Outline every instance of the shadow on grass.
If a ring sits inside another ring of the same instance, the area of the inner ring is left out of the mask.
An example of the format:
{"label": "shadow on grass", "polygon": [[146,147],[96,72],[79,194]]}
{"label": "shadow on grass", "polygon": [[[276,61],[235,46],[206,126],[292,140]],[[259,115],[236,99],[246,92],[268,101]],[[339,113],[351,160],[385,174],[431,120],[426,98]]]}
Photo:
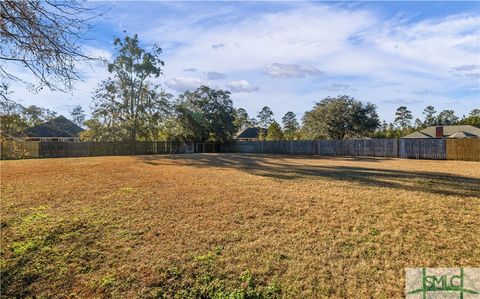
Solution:
{"label": "shadow on grass", "polygon": [[[400,189],[410,191],[426,192],[436,194],[462,196],[475,196],[480,197],[480,179],[438,172],[425,172],[353,166],[307,165],[288,162],[297,159],[333,159],[326,157],[298,156],[278,156],[255,154],[193,154],[191,155],[174,155],[165,160],[165,156],[142,156],[141,158],[146,164],[159,166],[169,164],[169,160],[177,161],[181,165],[186,165],[201,168],[233,168],[250,174],[282,180],[307,179],[323,178],[334,180],[351,182],[368,186]],[[337,157],[332,158],[339,161],[364,162],[379,162],[389,158],[347,157]]]}

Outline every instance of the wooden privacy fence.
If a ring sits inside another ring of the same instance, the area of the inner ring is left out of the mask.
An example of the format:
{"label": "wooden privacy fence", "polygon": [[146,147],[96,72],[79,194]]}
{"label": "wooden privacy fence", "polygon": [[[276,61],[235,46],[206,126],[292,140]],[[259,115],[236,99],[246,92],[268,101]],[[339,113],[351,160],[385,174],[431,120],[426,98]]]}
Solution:
{"label": "wooden privacy fence", "polygon": [[233,143],[223,146],[223,152],[256,153],[281,154],[297,154],[310,155],[333,156],[364,156],[387,157],[398,157],[398,139],[363,139],[361,140],[329,140],[307,141],[245,141]]}
{"label": "wooden privacy fence", "polygon": [[0,149],[1,149],[0,153],[2,159],[7,159],[23,157],[34,158],[39,158],[39,147],[40,142],[36,141],[30,141],[18,140],[16,141],[8,140],[8,142],[2,141]]}
{"label": "wooden privacy fence", "polygon": [[410,159],[461,160],[480,161],[480,139],[475,138],[471,139],[372,139],[350,140],[329,140],[307,141],[246,141],[229,143],[222,146],[222,152],[254,153],[275,154],[295,154],[329,156],[362,156],[383,157],[406,158]]}
{"label": "wooden privacy fence", "polygon": [[398,139],[399,147],[399,153],[398,157],[402,158],[415,159],[429,159],[442,160],[446,159],[446,146],[445,139]]}
{"label": "wooden privacy fence", "polygon": [[473,138],[469,139],[446,139],[446,147],[447,159],[452,160],[480,161],[480,138]]}
{"label": "wooden privacy fence", "polygon": [[[135,155],[158,154],[171,154],[184,153],[188,152],[189,148],[187,144],[167,142],[138,142],[134,143],[124,142],[50,142],[28,141],[22,141],[17,143],[26,153],[25,157],[30,158],[75,157],[97,156],[114,155]],[[2,146],[2,158],[11,158],[10,154],[11,150],[9,148]]]}
{"label": "wooden privacy fence", "polygon": [[[53,142],[21,141],[17,143],[17,147],[27,153],[26,157],[31,158],[100,156],[109,155],[136,155],[159,154],[206,153],[233,153],[295,154],[304,155],[337,156],[360,156],[406,158],[411,159],[459,160],[480,161],[480,138],[470,139],[377,139],[343,140],[293,141],[248,141],[224,143],[200,143],[140,142],[133,143],[123,142]],[[10,154],[12,150],[2,145],[1,158],[13,158]]]}

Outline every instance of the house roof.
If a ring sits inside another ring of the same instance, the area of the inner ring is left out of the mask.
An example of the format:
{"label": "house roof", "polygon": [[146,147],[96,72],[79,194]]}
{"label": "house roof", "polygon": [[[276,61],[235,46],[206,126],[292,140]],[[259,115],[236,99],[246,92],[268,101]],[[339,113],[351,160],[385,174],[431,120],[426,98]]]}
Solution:
{"label": "house roof", "polygon": [[83,131],[83,129],[65,117],[61,115],[51,120],[46,122],[29,128],[24,131],[24,134],[29,137],[78,137],[79,133]]}
{"label": "house roof", "polygon": [[410,134],[403,137],[404,138],[433,138],[430,136],[425,134],[420,131],[415,131],[417,132],[414,132]]}
{"label": "house roof", "polygon": [[264,128],[256,127],[249,127],[251,128],[247,128],[236,136],[236,139],[251,139],[258,138],[261,130],[265,133],[266,133],[266,130]]}
{"label": "house roof", "polygon": [[458,132],[447,137],[450,138],[466,138],[475,137],[475,135],[470,134],[463,131],[459,132]]}
{"label": "house roof", "polygon": [[[474,126],[468,125],[453,125],[451,126],[443,126],[443,137],[449,137],[458,133],[462,132],[466,137],[451,137],[454,138],[461,138],[476,137],[480,137],[480,129]],[[431,126],[419,131],[415,132],[405,136],[402,138],[435,138],[436,132],[436,126]],[[457,135],[460,136],[462,135]]]}

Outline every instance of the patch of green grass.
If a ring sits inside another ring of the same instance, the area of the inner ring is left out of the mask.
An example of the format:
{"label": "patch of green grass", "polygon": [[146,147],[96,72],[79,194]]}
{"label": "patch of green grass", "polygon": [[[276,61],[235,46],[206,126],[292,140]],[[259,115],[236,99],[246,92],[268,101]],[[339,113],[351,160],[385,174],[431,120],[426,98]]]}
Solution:
{"label": "patch of green grass", "polygon": [[104,288],[110,287],[114,285],[115,281],[114,275],[108,274],[110,275],[103,276],[100,280],[100,286]]}
{"label": "patch of green grass", "polygon": [[370,233],[371,236],[375,236],[379,235],[380,231],[376,228],[371,228]]}
{"label": "patch of green grass", "polygon": [[14,254],[17,255],[22,255],[30,251],[32,251],[38,248],[38,244],[35,241],[31,240],[26,240],[28,241],[18,242],[14,242],[11,247]]}
{"label": "patch of green grass", "polygon": [[163,273],[164,280],[156,283],[156,287],[152,288],[151,295],[155,298],[236,298],[242,299],[251,298],[280,298],[282,291],[279,283],[275,281],[268,284],[260,283],[248,269],[237,277],[232,279],[225,273],[219,265],[219,260],[221,257],[221,247],[215,247],[214,251],[210,251],[205,254],[194,257],[194,266],[187,271],[176,266],[169,267]]}
{"label": "patch of green grass", "polygon": [[[16,240],[9,245],[10,250],[2,252],[1,283],[2,295],[9,297],[31,297],[35,295],[35,285],[40,286],[46,283],[60,287],[67,292],[71,287],[72,277],[91,272],[100,267],[103,260],[103,255],[99,250],[99,244],[98,239],[101,235],[97,228],[84,220],[74,218],[70,219],[56,219],[45,214],[36,213],[22,218],[16,222],[16,226],[11,228],[17,230]],[[63,294],[58,294],[61,298]]]}
{"label": "patch of green grass", "polygon": [[23,224],[28,225],[38,221],[44,220],[48,218],[48,215],[45,213],[33,213],[23,218]]}

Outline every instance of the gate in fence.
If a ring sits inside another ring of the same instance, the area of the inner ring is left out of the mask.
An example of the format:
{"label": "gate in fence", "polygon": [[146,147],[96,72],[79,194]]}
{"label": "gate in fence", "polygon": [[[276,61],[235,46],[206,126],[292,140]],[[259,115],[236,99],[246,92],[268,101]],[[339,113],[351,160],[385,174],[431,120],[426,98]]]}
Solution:
{"label": "gate in fence", "polygon": [[194,153],[218,153],[222,152],[222,144],[218,143],[194,143]]}

